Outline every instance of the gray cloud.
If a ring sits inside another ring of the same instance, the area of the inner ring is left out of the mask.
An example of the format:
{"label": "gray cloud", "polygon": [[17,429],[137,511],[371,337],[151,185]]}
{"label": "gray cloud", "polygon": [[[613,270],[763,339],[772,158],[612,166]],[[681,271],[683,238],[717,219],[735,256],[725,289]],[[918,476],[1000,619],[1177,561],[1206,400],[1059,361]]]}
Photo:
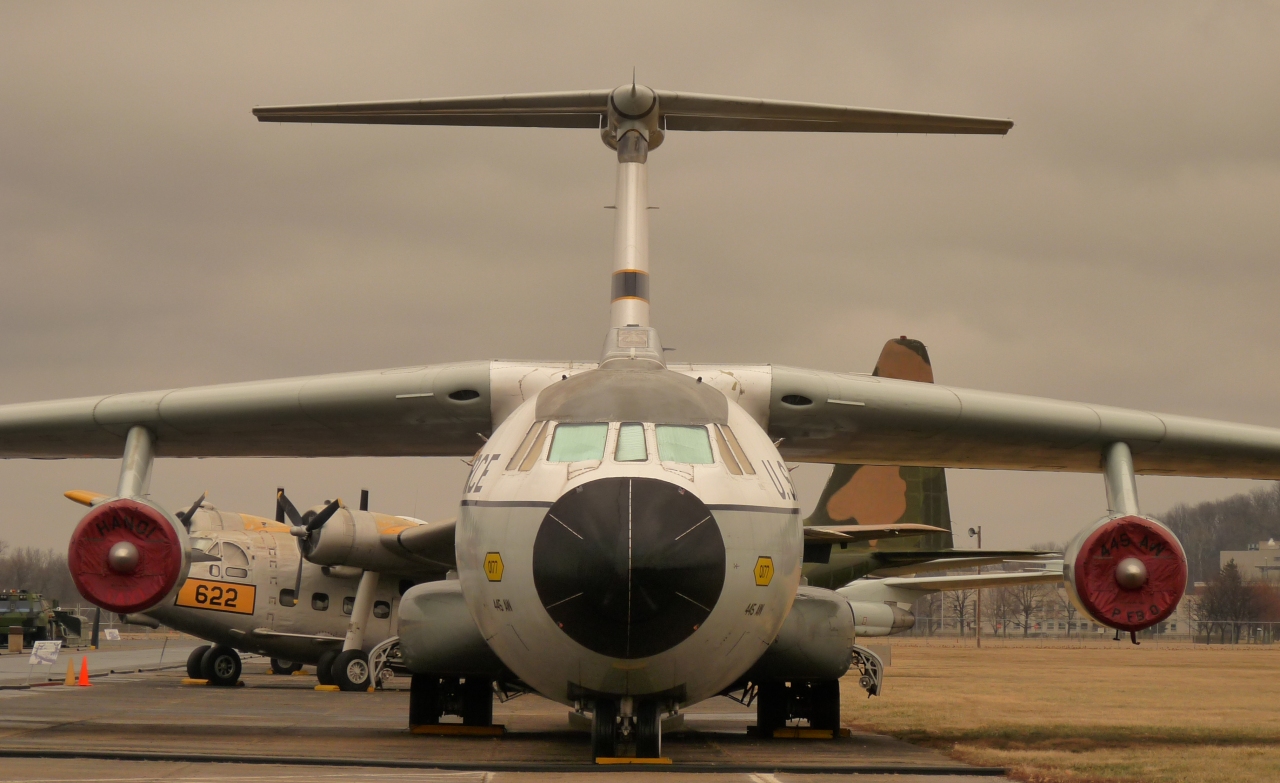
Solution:
{"label": "gray cloud", "polygon": [[[1018,124],[1006,139],[675,134],[652,156],[654,320],[681,360],[762,361],[834,369],[868,370],[885,338],[907,333],[929,344],[941,382],[1280,425],[1276,279],[1280,54],[1280,12],[1273,6],[1159,3],[1079,6],[915,4],[590,4],[7,4],[0,15],[0,238],[0,360],[3,402],[472,358],[594,358],[605,323],[613,177],[612,157],[591,131],[259,125],[248,112],[254,105],[608,87],[631,74],[661,88],[1008,117]],[[277,482],[310,503],[370,486],[381,509],[430,517],[451,515],[464,466],[447,460],[169,461],[157,468],[156,494],[174,507],[207,488],[218,505],[268,514]],[[955,517],[983,525],[993,546],[1067,537],[1104,509],[1098,477],[952,472]],[[111,489],[114,463],[0,464],[0,539],[61,547],[79,513],[57,493],[75,487]],[[1251,483],[1148,478],[1140,486],[1147,509],[1231,493]],[[811,503],[823,478],[821,468],[796,471]]]}

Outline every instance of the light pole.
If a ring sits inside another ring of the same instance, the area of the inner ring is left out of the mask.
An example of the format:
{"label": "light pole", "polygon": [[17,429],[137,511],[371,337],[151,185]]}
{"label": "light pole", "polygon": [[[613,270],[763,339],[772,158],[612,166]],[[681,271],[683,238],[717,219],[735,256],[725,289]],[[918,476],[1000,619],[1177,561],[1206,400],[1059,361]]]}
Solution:
{"label": "light pole", "polygon": [[[977,647],[981,648],[981,596],[981,585],[977,589],[977,594],[975,612],[975,638]],[[968,533],[971,538],[976,536],[979,551],[982,547],[982,528],[980,525],[975,528],[969,528]],[[981,566],[978,566],[978,573],[981,574]]]}

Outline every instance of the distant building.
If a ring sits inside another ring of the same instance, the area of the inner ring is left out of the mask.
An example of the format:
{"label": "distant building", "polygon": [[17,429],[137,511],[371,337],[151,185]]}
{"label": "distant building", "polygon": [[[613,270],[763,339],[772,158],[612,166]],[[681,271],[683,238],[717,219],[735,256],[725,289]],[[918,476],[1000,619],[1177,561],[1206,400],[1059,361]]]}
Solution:
{"label": "distant building", "polygon": [[1220,568],[1225,567],[1228,562],[1234,560],[1241,574],[1241,578],[1247,581],[1261,581],[1280,583],[1280,544],[1273,538],[1255,545],[1251,544],[1247,550],[1239,551],[1220,551]]}

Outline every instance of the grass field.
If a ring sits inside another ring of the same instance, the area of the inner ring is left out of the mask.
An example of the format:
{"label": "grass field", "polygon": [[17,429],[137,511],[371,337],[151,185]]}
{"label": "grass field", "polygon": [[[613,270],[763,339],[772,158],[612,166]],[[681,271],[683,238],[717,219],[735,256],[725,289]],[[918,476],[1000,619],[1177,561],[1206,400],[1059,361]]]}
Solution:
{"label": "grass field", "polygon": [[979,651],[968,641],[892,640],[892,658],[881,697],[869,700],[851,679],[844,683],[843,713],[846,725],[890,734],[909,741],[949,750],[954,757],[970,763],[1008,767],[1016,778],[1028,781],[1280,781],[1280,646],[1204,646],[1099,642],[1068,646],[986,640]]}

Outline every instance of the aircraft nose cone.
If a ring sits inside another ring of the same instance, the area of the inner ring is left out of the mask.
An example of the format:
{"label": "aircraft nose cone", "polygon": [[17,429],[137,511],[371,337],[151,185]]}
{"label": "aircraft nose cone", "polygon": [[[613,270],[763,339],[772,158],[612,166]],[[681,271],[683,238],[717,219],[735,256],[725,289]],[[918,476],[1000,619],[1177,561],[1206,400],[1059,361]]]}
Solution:
{"label": "aircraft nose cone", "polygon": [[725,546],[717,523],[707,506],[689,492],[664,481],[640,478],[607,478],[583,484],[561,497],[546,514],[536,537],[533,552],[533,576],[539,599],[557,625],[573,640],[596,653],[618,658],[642,658],[668,650],[693,634],[709,615],[721,595],[725,574]]}
{"label": "aircraft nose cone", "polygon": [[610,100],[615,111],[626,119],[637,120],[647,116],[656,104],[656,95],[653,90],[643,85],[625,85],[615,89],[610,96]]}

